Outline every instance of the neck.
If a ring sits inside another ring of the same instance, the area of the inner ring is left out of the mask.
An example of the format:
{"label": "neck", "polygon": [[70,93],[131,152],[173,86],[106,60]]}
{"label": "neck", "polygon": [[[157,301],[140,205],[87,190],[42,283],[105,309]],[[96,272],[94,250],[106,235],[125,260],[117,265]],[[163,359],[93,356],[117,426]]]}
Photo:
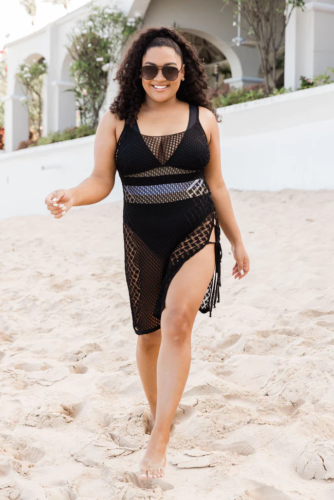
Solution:
{"label": "neck", "polygon": [[179,102],[175,95],[168,100],[163,102],[158,102],[146,95],[146,98],[143,104],[145,111],[149,111],[154,113],[156,111],[164,111],[168,112],[168,111],[173,109],[177,103],[178,102]]}

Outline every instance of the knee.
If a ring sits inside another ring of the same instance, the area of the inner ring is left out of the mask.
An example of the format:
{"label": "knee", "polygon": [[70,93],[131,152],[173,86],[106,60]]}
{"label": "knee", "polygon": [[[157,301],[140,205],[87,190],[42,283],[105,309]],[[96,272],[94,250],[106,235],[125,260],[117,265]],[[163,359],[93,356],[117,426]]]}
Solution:
{"label": "knee", "polygon": [[166,336],[171,339],[178,342],[183,342],[189,340],[191,333],[192,326],[192,322],[189,314],[185,308],[174,308],[170,309],[166,309],[166,313],[164,319],[162,330],[164,336]]}
{"label": "knee", "polygon": [[159,328],[159,330],[147,334],[143,334],[138,336],[138,344],[142,349],[149,350],[154,349],[160,346],[161,340],[161,331]]}

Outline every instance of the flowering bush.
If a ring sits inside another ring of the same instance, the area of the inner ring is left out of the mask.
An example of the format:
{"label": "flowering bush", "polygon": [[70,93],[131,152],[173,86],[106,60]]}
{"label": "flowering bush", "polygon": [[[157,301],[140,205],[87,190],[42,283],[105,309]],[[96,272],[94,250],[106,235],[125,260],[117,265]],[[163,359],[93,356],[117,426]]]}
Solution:
{"label": "flowering bush", "polygon": [[30,64],[24,63],[19,65],[19,70],[16,75],[18,80],[25,91],[26,95],[26,99],[23,101],[28,110],[29,116],[29,126],[30,130],[35,131],[40,138],[42,134],[43,101],[42,94],[44,76],[47,71],[47,65],[45,60],[42,57],[41,59]]}
{"label": "flowering bush", "polygon": [[315,76],[313,80],[310,79],[303,76],[300,77],[301,84],[298,90],[302,89],[309,88],[316,86],[320,86],[328,84],[333,83],[332,76],[328,73],[330,72],[334,73],[334,68],[328,67],[325,72],[326,73],[320,74]]}
{"label": "flowering bush", "polygon": [[79,110],[82,124],[92,124],[95,128],[98,122],[99,112],[105,99],[108,86],[109,76],[115,65],[119,63],[122,49],[127,40],[135,31],[142,21],[140,17],[129,19],[119,9],[108,6],[99,7],[91,4],[89,16],[85,19],[78,21],[76,27],[69,33],[69,40],[70,44],[67,49],[73,61],[70,71],[75,87],[69,91],[75,92],[77,105]]}

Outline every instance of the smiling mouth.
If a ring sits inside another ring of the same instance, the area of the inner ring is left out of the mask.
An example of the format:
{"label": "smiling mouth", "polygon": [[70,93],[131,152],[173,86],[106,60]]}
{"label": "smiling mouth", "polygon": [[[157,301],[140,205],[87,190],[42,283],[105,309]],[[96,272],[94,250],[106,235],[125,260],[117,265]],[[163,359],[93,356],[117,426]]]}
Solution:
{"label": "smiling mouth", "polygon": [[168,89],[168,85],[152,85],[152,87],[156,90],[161,91],[166,89],[167,87]]}

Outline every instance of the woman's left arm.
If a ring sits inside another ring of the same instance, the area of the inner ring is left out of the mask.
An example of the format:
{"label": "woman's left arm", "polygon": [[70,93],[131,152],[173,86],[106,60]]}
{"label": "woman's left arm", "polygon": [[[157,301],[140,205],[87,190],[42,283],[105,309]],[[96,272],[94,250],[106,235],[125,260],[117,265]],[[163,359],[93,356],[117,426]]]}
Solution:
{"label": "woman's left arm", "polygon": [[[241,235],[233,210],[230,195],[223,179],[221,168],[220,140],[218,123],[215,117],[211,111],[203,107],[199,107],[199,118],[207,137],[210,151],[210,160],[205,169],[205,178],[208,185],[209,186],[218,217],[220,225],[225,235],[231,244],[231,249],[236,262],[232,270],[232,275],[236,278],[240,279],[246,276],[250,268],[250,261],[244,246]],[[240,274],[243,269],[244,274]]]}

